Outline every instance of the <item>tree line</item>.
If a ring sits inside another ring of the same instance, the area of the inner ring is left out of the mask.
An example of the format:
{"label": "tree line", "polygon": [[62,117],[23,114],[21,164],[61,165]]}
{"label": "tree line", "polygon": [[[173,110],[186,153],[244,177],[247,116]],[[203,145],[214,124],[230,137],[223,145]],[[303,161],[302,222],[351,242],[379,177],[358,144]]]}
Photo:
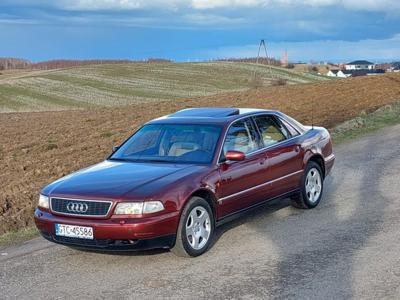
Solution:
{"label": "tree line", "polygon": [[47,70],[54,69],[73,67],[89,65],[108,64],[116,64],[139,63],[168,63],[172,62],[171,60],[159,58],[150,58],[146,60],[138,61],[140,60],[126,60],[128,59],[120,60],[101,59],[85,60],[68,60],[64,59],[44,61],[35,63],[25,59],[13,58],[0,58],[0,70],[27,69]]}

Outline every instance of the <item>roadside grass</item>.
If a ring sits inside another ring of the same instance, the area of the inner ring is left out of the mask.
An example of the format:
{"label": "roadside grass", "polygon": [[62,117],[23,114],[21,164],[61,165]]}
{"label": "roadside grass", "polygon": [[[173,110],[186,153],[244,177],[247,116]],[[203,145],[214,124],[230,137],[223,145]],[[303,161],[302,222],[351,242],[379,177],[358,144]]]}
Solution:
{"label": "roadside grass", "polygon": [[375,132],[385,127],[393,125],[400,123],[400,102],[391,105],[387,105],[382,107],[375,111],[370,113],[363,112],[357,117],[351,120],[345,122],[337,126],[331,130],[332,137],[335,144],[339,144],[348,142],[357,138],[359,138]]}
{"label": "roadside grass", "polygon": [[[369,113],[363,112],[357,117],[341,124],[330,130],[333,140],[335,144],[342,144],[361,137],[375,132],[385,127],[397,124],[400,124],[400,102],[390,105],[386,105],[373,112]],[[32,226],[15,231],[9,232],[3,235],[0,235],[0,247],[5,247],[21,243],[38,236],[38,230]],[[105,132],[100,135],[107,137],[112,136],[112,132]],[[49,140],[50,145],[53,141]]]}
{"label": "roadside grass", "polygon": [[12,231],[0,236],[0,247],[6,247],[22,243],[23,242],[31,239],[37,236],[38,236],[38,232],[36,228],[37,227],[31,226],[16,231]]}

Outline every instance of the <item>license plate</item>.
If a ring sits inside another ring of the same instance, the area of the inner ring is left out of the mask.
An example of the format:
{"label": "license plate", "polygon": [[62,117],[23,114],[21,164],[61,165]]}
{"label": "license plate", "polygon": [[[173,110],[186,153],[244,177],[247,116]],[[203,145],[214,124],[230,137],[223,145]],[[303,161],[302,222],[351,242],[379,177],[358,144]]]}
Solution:
{"label": "license plate", "polygon": [[92,227],[88,227],[71,225],[59,224],[55,224],[55,234],[58,236],[72,237],[76,238],[87,239],[93,239],[93,229]]}

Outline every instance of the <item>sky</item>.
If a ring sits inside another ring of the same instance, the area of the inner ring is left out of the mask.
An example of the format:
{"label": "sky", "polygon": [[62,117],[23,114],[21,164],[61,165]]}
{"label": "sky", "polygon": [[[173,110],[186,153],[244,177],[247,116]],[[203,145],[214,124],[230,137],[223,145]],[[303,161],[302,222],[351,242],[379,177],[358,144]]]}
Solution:
{"label": "sky", "polygon": [[256,57],[260,40],[264,39],[267,45],[268,55],[280,58],[286,50],[290,61],[295,62],[323,61],[342,62],[358,59],[365,59],[377,62],[400,60],[400,0],[198,0],[0,0],[0,57],[18,57],[36,61],[55,59],[123,59],[140,60],[150,58],[166,58],[178,61],[198,61],[222,58],[243,57]]}

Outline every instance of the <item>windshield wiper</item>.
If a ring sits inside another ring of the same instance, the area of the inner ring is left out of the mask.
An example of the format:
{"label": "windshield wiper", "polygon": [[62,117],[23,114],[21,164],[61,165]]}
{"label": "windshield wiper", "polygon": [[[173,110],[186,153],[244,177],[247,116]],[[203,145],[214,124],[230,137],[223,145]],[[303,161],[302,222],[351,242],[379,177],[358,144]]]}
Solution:
{"label": "windshield wiper", "polygon": [[116,161],[130,162],[134,162],[135,160],[126,159],[122,158],[109,158],[109,160]]}
{"label": "windshield wiper", "polygon": [[174,162],[172,161],[160,159],[143,159],[139,161],[146,162]]}

